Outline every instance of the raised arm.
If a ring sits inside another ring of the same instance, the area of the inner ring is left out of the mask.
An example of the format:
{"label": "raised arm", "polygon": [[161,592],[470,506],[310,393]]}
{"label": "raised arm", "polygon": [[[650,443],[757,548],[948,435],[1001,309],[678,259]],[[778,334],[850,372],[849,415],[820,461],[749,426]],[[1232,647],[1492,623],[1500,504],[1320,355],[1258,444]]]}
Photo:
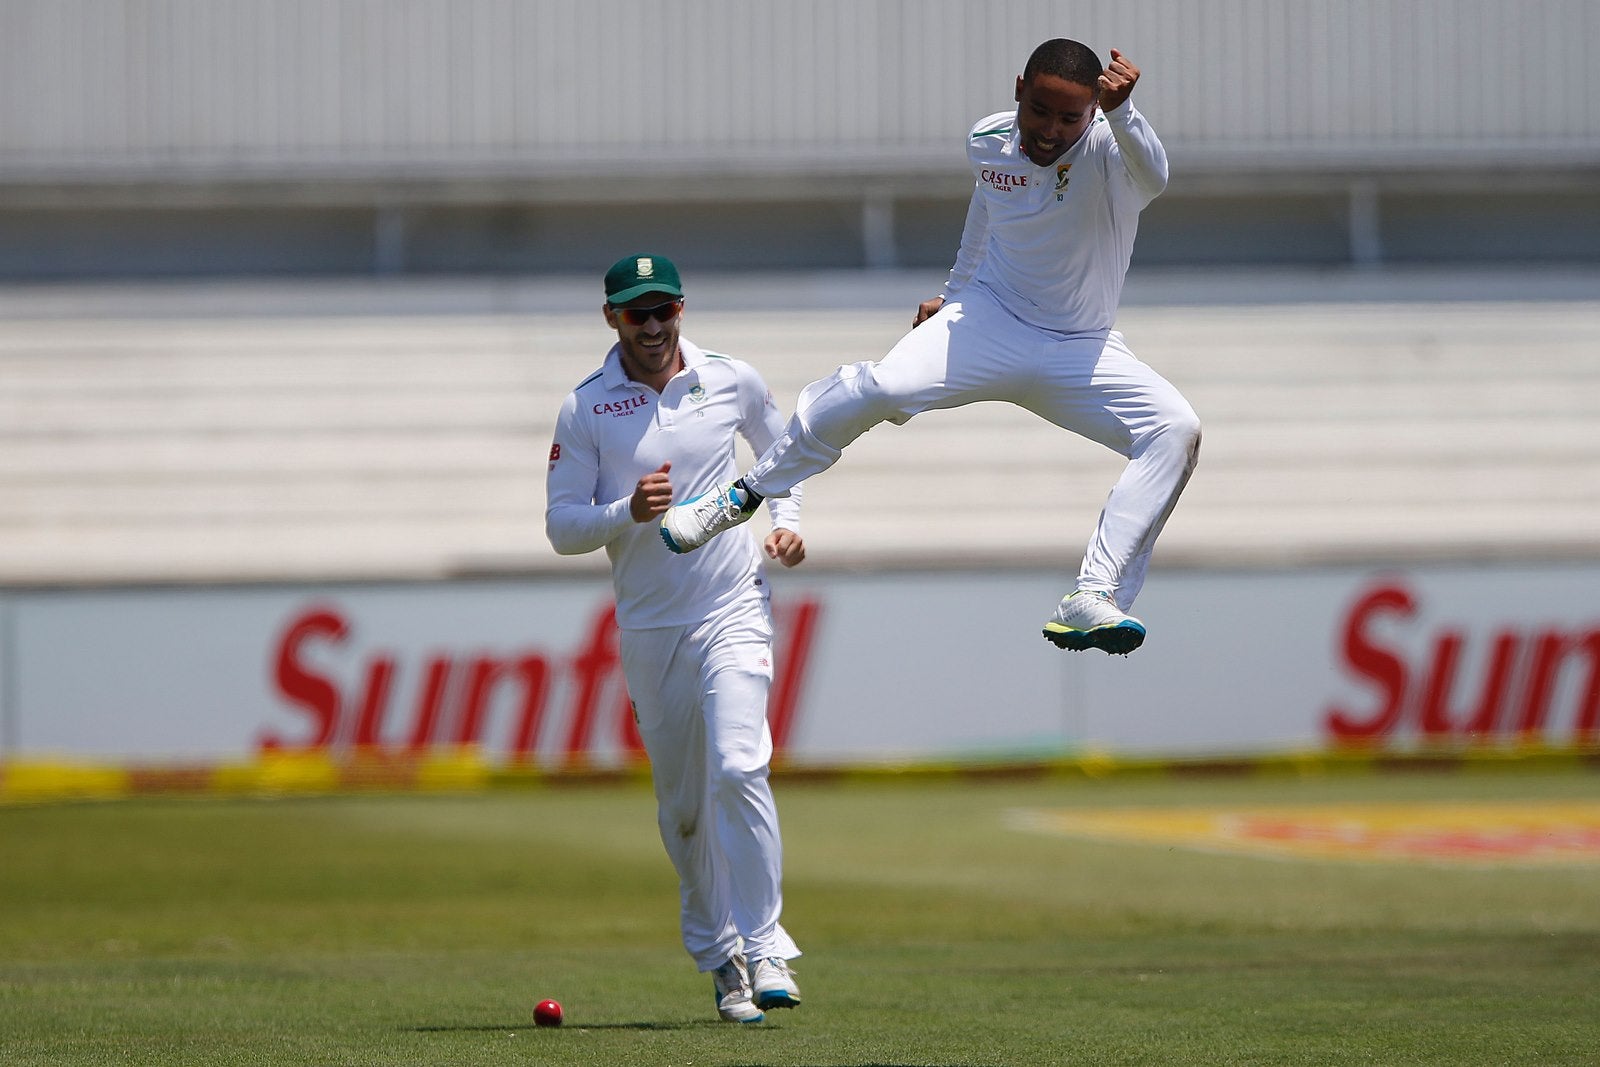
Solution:
{"label": "raised arm", "polygon": [[1150,125],[1131,103],[1131,94],[1141,75],[1141,70],[1117,49],[1111,49],[1111,61],[1098,80],[1099,104],[1118,147],[1118,154],[1127,176],[1138,192],[1143,203],[1148,203],[1164,190],[1168,179],[1168,165],[1164,148]]}

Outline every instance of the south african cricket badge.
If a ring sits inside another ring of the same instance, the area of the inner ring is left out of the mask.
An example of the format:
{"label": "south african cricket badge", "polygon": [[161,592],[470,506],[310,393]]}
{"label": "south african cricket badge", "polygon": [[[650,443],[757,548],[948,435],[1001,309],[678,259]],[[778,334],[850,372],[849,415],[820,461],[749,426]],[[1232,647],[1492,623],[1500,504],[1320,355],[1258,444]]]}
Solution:
{"label": "south african cricket badge", "polygon": [[1057,167],[1057,173],[1055,189],[1057,202],[1064,200],[1064,194],[1069,182],[1069,172],[1071,168],[1072,164],[1064,164]]}

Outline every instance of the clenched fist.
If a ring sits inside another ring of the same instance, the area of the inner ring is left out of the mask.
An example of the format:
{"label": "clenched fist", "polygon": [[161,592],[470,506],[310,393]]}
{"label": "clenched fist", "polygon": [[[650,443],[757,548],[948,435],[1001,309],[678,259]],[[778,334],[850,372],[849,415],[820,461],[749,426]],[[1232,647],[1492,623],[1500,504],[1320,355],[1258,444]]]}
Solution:
{"label": "clenched fist", "polygon": [[672,504],[672,486],[668,474],[671,464],[667,461],[656,471],[646,475],[638,481],[630,502],[631,516],[636,523],[645,523],[665,512]]}
{"label": "clenched fist", "polygon": [[1111,62],[1098,79],[1099,105],[1102,111],[1112,111],[1127,101],[1140,76],[1140,70],[1117,49],[1111,49]]}

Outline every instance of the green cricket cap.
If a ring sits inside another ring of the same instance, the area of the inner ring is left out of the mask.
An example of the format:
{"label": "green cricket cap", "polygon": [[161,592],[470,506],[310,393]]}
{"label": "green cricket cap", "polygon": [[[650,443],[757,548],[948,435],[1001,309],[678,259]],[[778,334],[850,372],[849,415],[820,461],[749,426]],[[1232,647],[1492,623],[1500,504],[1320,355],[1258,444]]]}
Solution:
{"label": "green cricket cap", "polygon": [[625,256],[615,263],[605,274],[605,287],[607,302],[613,305],[621,304],[648,293],[658,292],[675,297],[683,296],[678,271],[672,261],[663,256],[643,254]]}

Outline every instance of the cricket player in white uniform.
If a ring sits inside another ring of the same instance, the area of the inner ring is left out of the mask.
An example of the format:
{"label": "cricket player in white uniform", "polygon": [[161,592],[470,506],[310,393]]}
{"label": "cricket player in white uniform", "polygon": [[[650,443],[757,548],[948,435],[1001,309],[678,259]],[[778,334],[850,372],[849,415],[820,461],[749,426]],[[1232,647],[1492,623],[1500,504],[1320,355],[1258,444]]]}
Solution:
{"label": "cricket player in white uniform", "polygon": [[745,520],[762,498],[781,497],[802,480],[829,468],[851,442],[882,420],[902,424],[920,412],[990,400],[1008,401],[1120,453],[1129,461],[1106,502],[1071,591],[1044,626],[1044,636],[1061,648],[1127,654],[1144,642],[1145,627],[1127,613],[1142,586],[1154,544],[1197,462],[1200,421],[1176,388],[1134,356],[1113,324],[1141,210],[1166,187],[1167,163],[1163,146],[1129,97],[1141,72],[1116,49],[1107,67],[1083,44],[1058,38],[1038,46],[1015,85],[1016,110],[990,115],[973,126],[967,146],[975,183],[957,259],[942,293],[919,306],[912,330],[880,362],[851,364],[806,387],[782,436],[743,477],[668,510],[661,520],[661,538],[676,552],[690,552]]}
{"label": "cricket player in white uniform", "polygon": [[[621,260],[606,274],[605,320],[619,335],[600,369],[576,387],[561,406],[547,468],[547,537],[561,555],[605,549],[611,561],[622,665],[641,738],[651,763],[661,837],[680,879],[682,940],[701,970],[713,974],[719,1015],[730,1022],[760,1022],[764,1009],[798,1006],[801,993],[786,962],[801,953],[780,923],[782,850],[776,809],[767,774],[773,745],[765,711],[773,673],[771,614],[761,551],[745,530],[691,557],[674,555],[661,543],[655,522],[679,488],[691,493],[712,489],[735,476],[735,433],[744,437],[758,455],[776,440],[784,422],[759,374],[745,362],[702,350],[680,335],[683,296],[678,271],[666,257],[634,254]],[[806,555],[798,529],[799,489],[770,502],[773,529],[762,545],[767,556],[791,567]]]}

